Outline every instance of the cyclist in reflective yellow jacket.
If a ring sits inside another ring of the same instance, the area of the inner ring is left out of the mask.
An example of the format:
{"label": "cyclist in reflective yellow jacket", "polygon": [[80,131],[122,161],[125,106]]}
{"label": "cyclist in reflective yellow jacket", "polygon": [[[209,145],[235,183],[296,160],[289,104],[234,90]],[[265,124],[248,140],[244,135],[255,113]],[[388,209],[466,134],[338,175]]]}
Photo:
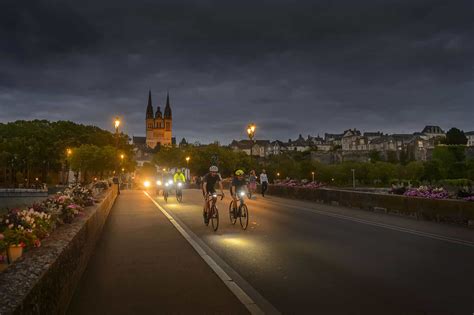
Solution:
{"label": "cyclist in reflective yellow jacket", "polygon": [[185,183],[186,179],[184,175],[180,169],[178,169],[176,173],[174,175],[173,179],[175,184],[179,182]]}

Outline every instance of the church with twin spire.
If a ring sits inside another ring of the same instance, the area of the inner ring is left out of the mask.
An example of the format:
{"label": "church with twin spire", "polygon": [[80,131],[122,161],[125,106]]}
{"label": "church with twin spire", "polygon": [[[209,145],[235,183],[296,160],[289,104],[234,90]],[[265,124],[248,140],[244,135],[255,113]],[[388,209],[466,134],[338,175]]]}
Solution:
{"label": "church with twin spire", "polygon": [[173,138],[172,137],[172,114],[169,97],[169,92],[167,95],[165,108],[162,114],[160,106],[157,106],[156,112],[154,112],[152,102],[151,91],[149,91],[148,102],[146,113],[146,146],[153,149],[158,146],[167,146],[172,145]]}

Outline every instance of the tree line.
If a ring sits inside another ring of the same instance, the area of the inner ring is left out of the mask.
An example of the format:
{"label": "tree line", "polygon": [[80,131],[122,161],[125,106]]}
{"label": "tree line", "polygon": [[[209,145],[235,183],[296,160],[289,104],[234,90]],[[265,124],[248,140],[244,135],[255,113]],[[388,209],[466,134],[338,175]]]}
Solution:
{"label": "tree line", "polygon": [[189,157],[189,166],[192,174],[202,176],[207,172],[210,165],[217,164],[222,175],[226,177],[231,175],[234,170],[242,169],[247,173],[253,169],[259,172],[265,168],[271,180],[283,180],[287,178],[300,180],[304,179],[311,180],[313,171],[315,180],[336,186],[347,186],[352,185],[352,170],[354,170],[356,180],[359,185],[376,186],[386,186],[393,182],[428,183],[434,183],[441,180],[450,179],[463,179],[474,180],[474,160],[466,157],[466,145],[437,145],[433,151],[431,159],[427,161],[413,161],[408,160],[401,162],[396,160],[382,161],[374,159],[369,162],[359,162],[347,161],[337,164],[324,164],[311,159],[311,152],[290,152],[265,158],[250,158],[247,154],[213,144],[205,146],[165,147],[160,150],[154,157],[153,162],[160,167],[186,167],[186,157]]}
{"label": "tree line", "polygon": [[105,174],[115,169],[110,165],[112,160],[118,161],[117,153],[122,152],[128,156],[132,156],[132,147],[128,142],[128,136],[122,133],[117,136],[110,132],[95,126],[90,126],[79,124],[69,121],[58,121],[52,122],[45,120],[36,120],[28,121],[20,120],[14,122],[0,123],[0,185],[7,186],[16,186],[20,184],[29,185],[36,182],[47,183],[57,183],[62,181],[60,173],[64,171],[66,166],[71,166],[72,170],[93,174]]}

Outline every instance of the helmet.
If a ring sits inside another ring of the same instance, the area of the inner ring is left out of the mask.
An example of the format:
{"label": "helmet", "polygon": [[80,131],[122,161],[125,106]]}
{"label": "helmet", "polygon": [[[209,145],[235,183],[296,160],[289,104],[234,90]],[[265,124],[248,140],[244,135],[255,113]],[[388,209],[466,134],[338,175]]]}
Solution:
{"label": "helmet", "polygon": [[218,167],[216,166],[211,166],[209,169],[210,172],[218,172]]}
{"label": "helmet", "polygon": [[235,175],[239,176],[244,175],[244,171],[240,169],[235,171]]}

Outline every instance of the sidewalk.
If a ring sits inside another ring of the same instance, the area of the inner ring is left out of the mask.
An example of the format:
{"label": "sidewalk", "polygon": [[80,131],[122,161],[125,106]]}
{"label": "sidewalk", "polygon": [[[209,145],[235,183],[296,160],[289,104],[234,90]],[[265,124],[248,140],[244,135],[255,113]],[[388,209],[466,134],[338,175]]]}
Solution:
{"label": "sidewalk", "polygon": [[124,190],[112,209],[100,240],[71,302],[68,314],[137,314],[202,313],[249,314],[246,309],[167,219],[145,195],[141,190]]}

